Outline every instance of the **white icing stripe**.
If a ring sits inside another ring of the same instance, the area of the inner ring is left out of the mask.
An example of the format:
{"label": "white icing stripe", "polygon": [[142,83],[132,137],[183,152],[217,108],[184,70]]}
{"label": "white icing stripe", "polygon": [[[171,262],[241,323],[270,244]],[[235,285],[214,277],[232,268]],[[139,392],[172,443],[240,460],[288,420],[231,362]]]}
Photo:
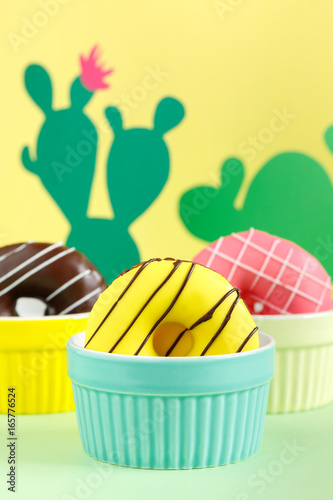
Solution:
{"label": "white icing stripe", "polygon": [[[250,266],[240,262],[239,267],[251,272],[269,281],[274,283],[275,279],[268,275]],[[227,255],[222,253],[221,251],[218,252],[208,247],[207,248],[208,251],[213,252],[218,256],[232,263],[234,262],[234,259]],[[316,304],[321,303],[316,298],[308,295],[300,290],[297,290],[297,294],[311,301]],[[294,291],[294,287],[288,285],[284,283],[280,285],[292,292]]]}
{"label": "white icing stripe", "polygon": [[[313,275],[308,273],[304,273],[304,277],[305,276],[315,282],[325,287],[330,289],[331,288],[329,284],[325,282]],[[265,255],[267,255],[267,251],[258,245],[253,242],[248,242],[248,246],[253,248],[257,250]],[[232,236],[241,241],[244,243],[246,242],[246,238],[237,233],[232,233]],[[288,268],[295,270],[298,274],[300,272],[300,268],[296,266],[289,262],[288,263]],[[273,253],[272,258],[278,262],[283,264],[284,263],[284,259],[274,254]]]}
{"label": "white icing stripe", "polygon": [[19,278],[14,282],[10,285],[5,288],[1,291],[0,292],[0,297],[2,296],[15,287],[39,271],[44,268],[68,254],[73,252],[76,248],[70,248],[47,260],[38,266],[37,266]]}
{"label": "white icing stripe", "polygon": [[[317,305],[315,311],[315,312],[319,312],[318,311],[320,307],[323,302],[324,297],[325,293],[325,288],[323,288],[320,298],[320,304]],[[331,279],[332,278],[328,277],[328,282],[331,283]]]}
{"label": "white icing stripe", "polygon": [[[259,272],[262,273],[265,271],[266,267],[270,261],[271,258],[274,253],[276,247],[280,242],[282,240],[275,239],[268,253],[267,254],[265,259]],[[260,277],[259,273],[254,279],[250,287],[250,291],[251,290],[255,287],[258,282],[260,278]],[[283,265],[280,267],[283,268]],[[280,284],[279,281],[278,284]]]}
{"label": "white icing stripe", "polygon": [[266,294],[265,299],[268,299],[273,292],[277,286],[281,286],[282,283],[280,278],[281,278],[287,267],[294,250],[293,248],[289,249],[289,250],[286,258],[271,286],[267,293]]}
{"label": "white icing stripe", "polygon": [[32,240],[28,241],[28,242],[21,245],[15,249],[5,254],[0,257],[0,262],[4,260],[8,257],[14,254],[19,252],[28,246],[29,244],[34,243],[34,240]]}
{"label": "white icing stripe", "polygon": [[[303,266],[301,271],[299,275],[293,290],[287,301],[288,302],[284,305],[284,309],[286,314],[288,313],[288,309],[294,299],[297,295],[299,291],[299,288],[302,282],[304,276],[306,272],[306,268],[307,264],[309,261],[309,259],[307,259],[306,264]],[[318,307],[319,303],[317,306]]]}
{"label": "white icing stripe", "polygon": [[73,284],[85,276],[91,273],[91,269],[88,269],[83,272],[77,275],[73,278],[66,282],[49,295],[45,300],[48,301],[52,300],[53,298],[65,290]]}
{"label": "white icing stripe", "polygon": [[248,236],[245,242],[241,248],[239,253],[227,278],[229,282],[231,282],[234,274],[247,248],[252,237],[254,232],[254,228],[251,228],[249,232]]}
{"label": "white icing stripe", "polygon": [[6,274],[1,277],[0,279],[0,283],[1,283],[24,268],[28,266],[28,265],[41,257],[46,254],[59,247],[63,245],[63,242],[59,242],[54,244],[47,247],[22,263],[15,268],[14,268]]}
{"label": "white icing stripe", "polygon": [[74,309],[78,306],[82,304],[87,301],[95,295],[101,291],[101,287],[98,287],[98,288],[88,294],[75,302],[71,305],[66,308],[59,313],[60,314],[66,314]]}
{"label": "white icing stripe", "polygon": [[286,313],[284,310],[275,305],[270,302],[255,295],[251,294],[250,296],[259,303],[266,305],[280,313],[281,315],[285,315]]}

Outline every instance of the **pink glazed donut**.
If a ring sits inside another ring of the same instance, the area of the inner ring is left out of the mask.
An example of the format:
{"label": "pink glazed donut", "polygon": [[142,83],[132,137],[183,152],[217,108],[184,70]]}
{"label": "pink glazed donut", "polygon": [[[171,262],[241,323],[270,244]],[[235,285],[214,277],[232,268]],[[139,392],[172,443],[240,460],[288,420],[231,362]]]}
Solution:
{"label": "pink glazed donut", "polygon": [[293,242],[274,236],[262,231],[252,229],[246,232],[234,233],[229,236],[222,237],[202,250],[193,260],[214,270],[222,275],[236,287],[240,289],[241,294],[252,314],[288,314],[309,313],[332,310],[331,280],[324,268],[316,258]]}

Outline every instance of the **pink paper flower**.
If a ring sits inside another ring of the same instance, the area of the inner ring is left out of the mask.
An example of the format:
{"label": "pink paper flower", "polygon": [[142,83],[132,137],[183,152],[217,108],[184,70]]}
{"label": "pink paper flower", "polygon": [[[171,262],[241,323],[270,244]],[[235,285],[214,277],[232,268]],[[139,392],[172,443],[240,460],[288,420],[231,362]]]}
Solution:
{"label": "pink paper flower", "polygon": [[98,46],[99,45],[95,45],[86,59],[83,55],[80,55],[81,73],[81,80],[85,88],[91,91],[108,88],[109,84],[104,81],[105,77],[110,74],[113,73],[114,69],[104,69],[102,64],[98,64],[98,60],[101,56],[101,52]]}

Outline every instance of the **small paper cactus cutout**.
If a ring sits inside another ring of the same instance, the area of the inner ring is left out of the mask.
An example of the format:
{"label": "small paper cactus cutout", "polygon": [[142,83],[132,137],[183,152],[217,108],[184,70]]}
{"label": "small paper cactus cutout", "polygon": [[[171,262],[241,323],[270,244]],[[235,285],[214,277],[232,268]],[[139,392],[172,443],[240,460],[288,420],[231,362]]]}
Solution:
{"label": "small paper cactus cutout", "polygon": [[[229,159],[222,166],[221,187],[200,186],[187,191],[180,200],[180,215],[185,225],[192,234],[207,241],[212,242],[222,236],[235,232],[245,231],[253,227],[293,241],[318,258],[329,273],[333,276],[333,190],[331,181],[323,168],[313,158],[297,152],[287,152],[275,156],[265,164],[251,183],[242,208],[238,209],[233,205],[244,180],[244,167],[239,159]],[[333,150],[333,128],[326,136]]]}
{"label": "small paper cactus cutout", "polygon": [[114,132],[114,140],[110,152],[107,167],[107,179],[109,191],[115,218],[127,227],[145,211],[157,197],[166,183],[169,173],[169,155],[167,147],[162,135],[178,125],[184,117],[184,109],[181,103],[174,98],[168,97],[161,100],[156,109],[153,129],[134,128],[124,130],[121,115],[118,109],[112,107],[105,109],[106,116]]}
{"label": "small paper cactus cutout", "polygon": [[25,72],[25,84],[28,92],[34,101],[43,111],[46,117],[38,137],[36,159],[32,159],[28,147],[23,148],[22,162],[26,169],[39,176],[44,186],[60,208],[70,223],[71,230],[66,243],[83,252],[98,268],[109,283],[120,273],[140,261],[139,252],[129,232],[129,226],[152,204],[163,188],[168,178],[170,165],[168,149],[163,137],[166,132],[180,123],[184,116],[184,108],[180,102],[170,97],[161,100],[156,109],[153,129],[124,129],[120,112],[117,108],[109,107],[105,112],[114,132],[114,137],[107,164],[107,181],[114,213],[114,219],[94,219],[87,216],[88,203],[94,174],[98,140],[96,128],[82,110],[93,95],[94,90],[108,87],[103,78],[113,70],[103,70],[97,63],[97,48],[94,48],[87,59],[81,57],[82,75],[74,80],[70,89],[71,107],[55,111],[52,107],[52,88],[51,79],[45,69],[37,65],[30,65]]}
{"label": "small paper cactus cutout", "polygon": [[101,54],[101,52],[98,46],[99,45],[95,45],[87,58],[80,54],[81,74],[81,79],[83,84],[88,90],[93,91],[101,89],[105,89],[110,86],[108,83],[104,82],[104,78],[115,71],[113,69],[109,69],[105,70],[102,64],[98,65],[98,60]]}

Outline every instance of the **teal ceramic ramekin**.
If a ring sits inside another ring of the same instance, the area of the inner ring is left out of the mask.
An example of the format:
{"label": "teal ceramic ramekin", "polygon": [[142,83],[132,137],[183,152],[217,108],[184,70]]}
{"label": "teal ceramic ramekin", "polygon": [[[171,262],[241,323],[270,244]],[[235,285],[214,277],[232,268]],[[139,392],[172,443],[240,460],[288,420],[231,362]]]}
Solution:
{"label": "teal ceramic ramekin", "polygon": [[251,456],[259,449],[263,434],[270,380],[274,371],[274,354],[275,344],[273,338],[260,332],[260,349],[237,354],[200,357],[153,357],[112,354],[84,349],[84,332],[70,338],[67,344],[68,373],[72,381],[79,430],[84,449],[91,456],[102,461],[125,466],[155,469],[187,469],[216,466],[239,461]]}

